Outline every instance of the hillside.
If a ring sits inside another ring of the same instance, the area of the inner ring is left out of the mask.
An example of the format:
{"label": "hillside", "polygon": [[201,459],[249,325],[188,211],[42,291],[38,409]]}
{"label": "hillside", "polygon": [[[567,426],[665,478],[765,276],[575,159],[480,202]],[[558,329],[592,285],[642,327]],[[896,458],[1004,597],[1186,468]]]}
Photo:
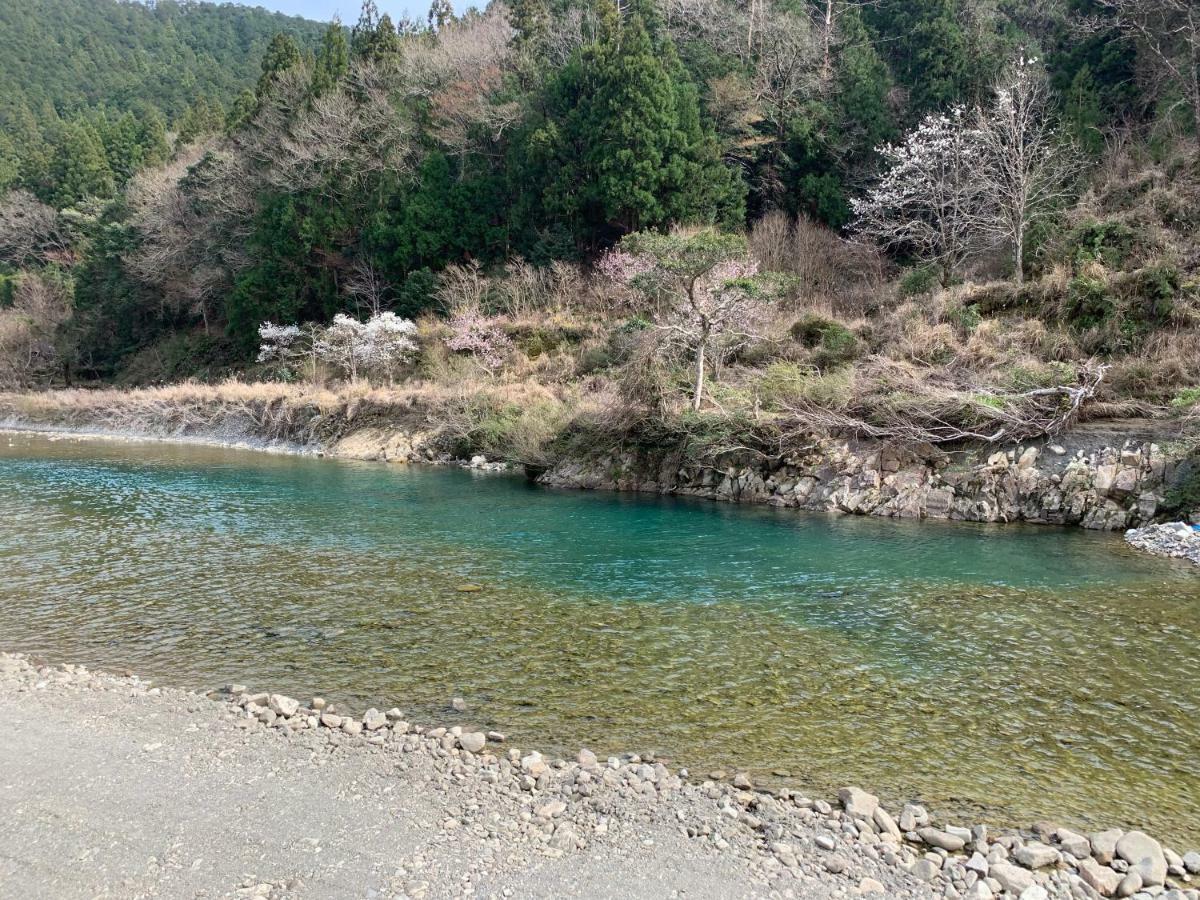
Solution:
{"label": "hillside", "polygon": [[153,106],[174,122],[200,94],[228,104],[241,89],[254,86],[264,50],[276,32],[291,34],[303,47],[315,45],[323,25],[242,5],[166,0],[150,4],[125,0],[8,0],[0,6],[0,114],[9,114],[23,105],[41,117],[49,106],[63,116],[100,106],[119,112]]}

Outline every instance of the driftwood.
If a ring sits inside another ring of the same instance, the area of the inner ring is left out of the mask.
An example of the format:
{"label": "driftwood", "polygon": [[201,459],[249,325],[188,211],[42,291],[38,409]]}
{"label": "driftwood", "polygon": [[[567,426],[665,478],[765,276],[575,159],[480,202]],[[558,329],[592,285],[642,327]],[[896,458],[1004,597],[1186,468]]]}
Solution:
{"label": "driftwood", "polygon": [[[1077,421],[1085,404],[1094,397],[1109,367],[1105,365],[1091,365],[1081,371],[1079,383],[1018,392],[1004,392],[982,389],[969,393],[958,391],[931,392],[927,403],[907,404],[900,410],[872,405],[868,411],[863,403],[853,403],[844,409],[832,409],[807,401],[791,403],[788,408],[793,431],[819,431],[894,442],[940,444],[972,441],[993,444],[1006,443],[1059,434]],[[972,418],[981,421],[975,428],[958,424]]]}

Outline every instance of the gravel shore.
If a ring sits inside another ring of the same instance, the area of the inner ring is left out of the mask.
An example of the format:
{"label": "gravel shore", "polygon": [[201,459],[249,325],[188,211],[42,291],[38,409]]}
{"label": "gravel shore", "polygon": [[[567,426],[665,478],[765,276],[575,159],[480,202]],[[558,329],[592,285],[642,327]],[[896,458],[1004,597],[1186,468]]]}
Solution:
{"label": "gravel shore", "polygon": [[1200,566],[1200,533],[1187,524],[1180,522],[1173,522],[1146,526],[1139,529],[1130,529],[1125,532],[1125,539],[1131,546],[1151,554],[1190,561],[1194,565]]}
{"label": "gravel shore", "polygon": [[0,654],[0,797],[0,897],[613,897],[956,897],[1087,898],[1110,895],[1200,900],[1189,873],[1200,872],[1200,854],[1177,855],[1139,832],[1078,835],[1046,825],[1036,834],[994,834],[931,819],[920,807],[907,806],[893,817],[872,795],[851,787],[829,800],[756,790],[744,775],[704,780],[636,756],[599,760],[585,750],[569,762],[510,747],[501,734],[419,727],[395,710],[348,716],[316,699],[304,701],[232,687],[211,697],[73,666],[36,666],[22,656]]}

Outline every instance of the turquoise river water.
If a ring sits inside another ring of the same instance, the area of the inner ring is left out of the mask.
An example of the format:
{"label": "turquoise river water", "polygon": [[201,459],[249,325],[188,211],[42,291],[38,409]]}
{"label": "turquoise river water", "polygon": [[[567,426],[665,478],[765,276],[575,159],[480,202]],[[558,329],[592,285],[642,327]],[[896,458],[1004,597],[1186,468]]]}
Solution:
{"label": "turquoise river water", "polygon": [[[194,689],[235,681],[301,696],[322,695],[352,710],[398,705],[417,722],[462,722],[506,731],[514,744],[567,753],[583,745],[600,752],[651,751],[700,773],[719,766],[817,792],[856,782],[894,803],[913,798],[964,820],[1023,825],[1044,817],[1082,827],[1139,826],[1187,850],[1200,843],[1200,578],[1194,568],[1135,554],[1117,536],[1047,528],[874,520],[650,497],[545,490],[517,478],[452,469],[380,465],[175,444],[114,442],[0,433],[0,648],[140,673]],[[455,695],[468,702],[462,717],[447,708]]]}

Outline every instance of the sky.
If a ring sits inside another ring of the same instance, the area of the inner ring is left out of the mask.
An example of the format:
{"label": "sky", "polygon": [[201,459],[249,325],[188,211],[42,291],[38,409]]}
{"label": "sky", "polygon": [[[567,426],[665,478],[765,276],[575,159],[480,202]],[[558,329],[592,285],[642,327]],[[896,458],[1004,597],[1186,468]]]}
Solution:
{"label": "sky", "polygon": [[[329,21],[336,13],[344,24],[352,25],[357,21],[362,0],[250,0],[242,5],[252,5],[320,21]],[[429,3],[425,0],[375,0],[381,13],[387,12],[395,21],[407,13],[412,17],[423,19],[428,10]],[[453,5],[458,11],[469,5],[461,0],[454,0]]]}

